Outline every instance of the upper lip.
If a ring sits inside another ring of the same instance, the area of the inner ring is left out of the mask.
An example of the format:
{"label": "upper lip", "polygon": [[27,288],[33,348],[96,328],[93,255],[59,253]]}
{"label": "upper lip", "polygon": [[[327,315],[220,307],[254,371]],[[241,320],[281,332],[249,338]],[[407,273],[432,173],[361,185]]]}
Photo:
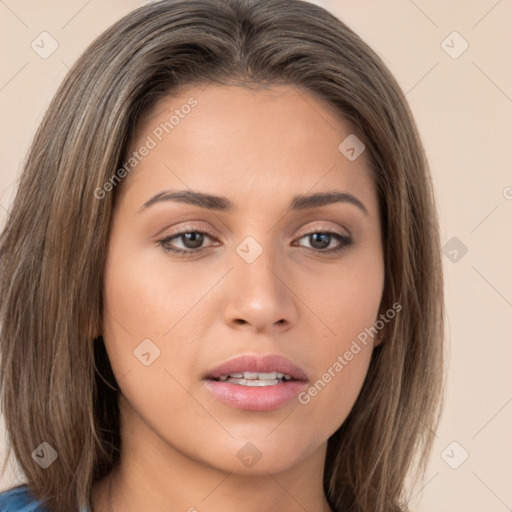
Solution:
{"label": "upper lip", "polygon": [[208,372],[205,379],[217,379],[224,375],[235,373],[250,372],[267,373],[275,371],[289,375],[296,380],[308,381],[308,377],[303,369],[284,357],[279,355],[270,355],[258,356],[246,354],[225,361]]}

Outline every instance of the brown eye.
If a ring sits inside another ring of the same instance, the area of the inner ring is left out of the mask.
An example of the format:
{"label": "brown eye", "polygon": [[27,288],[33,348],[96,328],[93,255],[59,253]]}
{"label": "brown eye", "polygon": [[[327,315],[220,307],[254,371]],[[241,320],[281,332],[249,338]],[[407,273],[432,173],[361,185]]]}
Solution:
{"label": "brown eye", "polygon": [[204,234],[197,232],[189,232],[184,234],[180,235],[180,237],[186,247],[190,249],[194,249],[199,248],[202,244],[204,240]]}
{"label": "brown eye", "polygon": [[[308,239],[310,246],[310,248],[316,251],[328,253],[335,252],[344,249],[353,243],[353,240],[348,236],[335,231],[331,231],[317,231],[309,233],[301,237],[299,240],[304,239]],[[333,240],[338,242],[337,246],[329,248]]]}
{"label": "brown eye", "polygon": [[[198,230],[193,230],[189,229],[188,231],[182,231],[178,233],[175,233],[158,241],[159,245],[167,252],[185,255],[194,254],[206,249],[208,247],[203,247],[203,244],[207,238],[214,238],[206,232]],[[180,242],[181,246],[176,246],[176,241]]]}

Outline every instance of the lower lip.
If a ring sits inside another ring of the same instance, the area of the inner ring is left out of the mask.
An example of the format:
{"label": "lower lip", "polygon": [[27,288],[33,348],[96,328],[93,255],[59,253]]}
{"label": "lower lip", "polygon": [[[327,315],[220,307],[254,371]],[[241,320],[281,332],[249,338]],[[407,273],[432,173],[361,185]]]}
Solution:
{"label": "lower lip", "polygon": [[268,411],[277,409],[292,401],[305,387],[307,383],[304,381],[291,381],[269,386],[258,386],[251,387],[208,379],[204,381],[208,390],[221,401],[233,407],[251,411]]}

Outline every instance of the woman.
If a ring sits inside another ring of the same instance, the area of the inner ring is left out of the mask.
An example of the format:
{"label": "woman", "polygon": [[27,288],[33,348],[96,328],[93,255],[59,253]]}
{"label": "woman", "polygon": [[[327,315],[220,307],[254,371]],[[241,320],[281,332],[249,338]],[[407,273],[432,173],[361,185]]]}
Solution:
{"label": "woman", "polygon": [[0,244],[3,409],[10,443],[28,482],[0,496],[2,510],[92,511],[234,510],[407,511],[405,480],[410,469],[424,469],[440,410],[443,324],[442,280],[437,219],[428,167],[410,110],[396,82],[377,55],[343,23],[320,7],[301,1],[179,0],[153,3],[131,13],[103,33],[77,61],[57,93],[35,137]]}

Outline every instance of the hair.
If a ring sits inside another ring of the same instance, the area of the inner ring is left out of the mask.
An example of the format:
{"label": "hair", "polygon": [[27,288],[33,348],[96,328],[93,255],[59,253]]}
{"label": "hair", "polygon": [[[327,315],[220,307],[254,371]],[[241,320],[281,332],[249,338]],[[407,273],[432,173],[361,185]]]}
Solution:
{"label": "hair", "polygon": [[[438,222],[429,167],[409,106],[400,87],[379,56],[339,19],[321,7],[299,0],[166,0],[141,7],[122,18],[97,38],[74,64],[51,102],[29,149],[13,205],[0,238],[0,333],[2,401],[9,445],[26,477],[31,492],[52,512],[68,512],[89,504],[92,485],[108,474],[120,460],[118,389],[101,335],[103,273],[111,218],[120,186],[99,200],[96,193],[123,164],[140,119],[161,99],[195,85],[219,84],[262,87],[283,84],[299,88],[327,102],[363,141],[379,200],[385,276],[381,307],[383,313],[397,301],[403,309],[386,327],[384,341],[374,348],[365,383],[348,417],[328,441],[323,481],[325,494],[333,510],[385,512],[408,510],[406,478],[416,466],[415,475],[423,475],[441,411],[443,380],[444,301]],[[44,441],[58,452],[58,460],[45,469],[34,463],[32,452]]]}

